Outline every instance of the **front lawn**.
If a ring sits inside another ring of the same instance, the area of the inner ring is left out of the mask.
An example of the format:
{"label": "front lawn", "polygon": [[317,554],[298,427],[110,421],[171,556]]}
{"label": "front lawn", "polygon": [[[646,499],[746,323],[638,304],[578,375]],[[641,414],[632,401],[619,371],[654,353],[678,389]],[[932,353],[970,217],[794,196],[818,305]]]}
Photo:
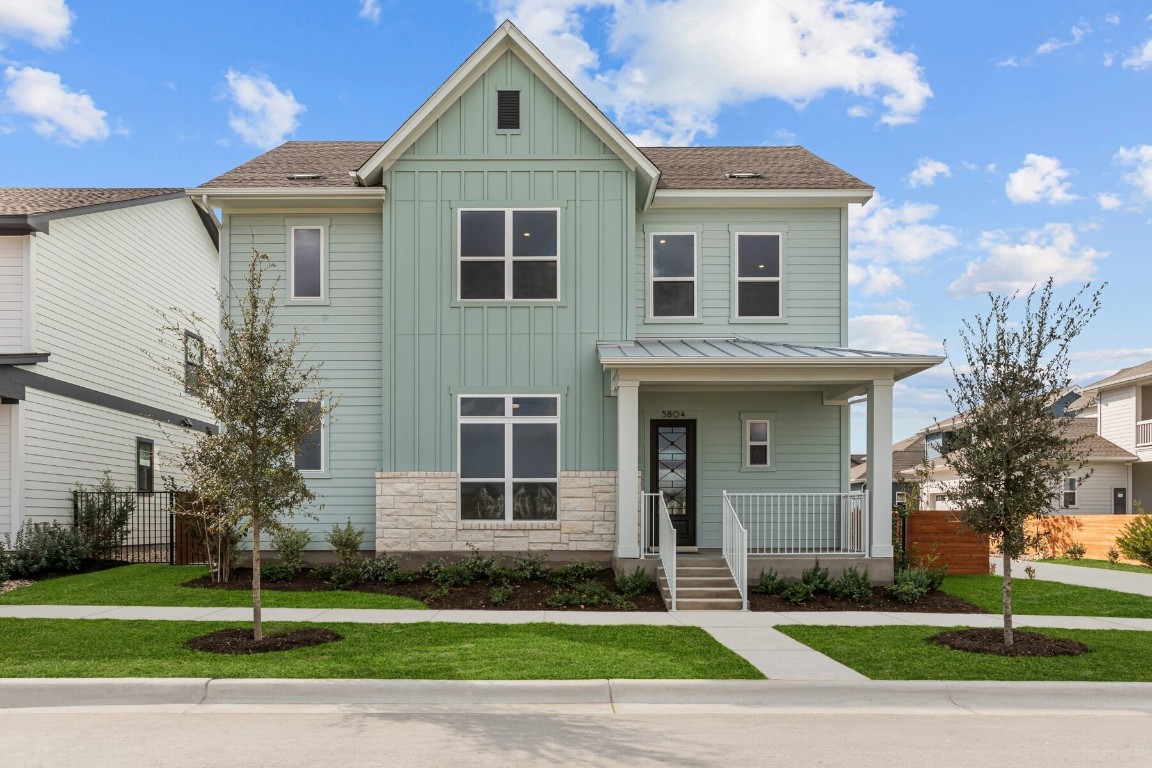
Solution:
{"label": "front lawn", "polygon": [[402,625],[265,623],[266,634],[307,626],[328,628],[345,636],[341,641],[283,652],[240,656],[190,651],[181,646],[186,640],[242,623],[153,621],[0,619],[0,675],[10,677],[102,677],[335,678],[501,680],[630,678],[641,679],[763,679],[752,665],[713,639],[706,631],[693,627],[458,624],[432,622]]}
{"label": "front lawn", "polygon": [[[50,579],[0,595],[0,605],[72,605],[212,607],[246,607],[251,605],[251,592],[183,587],[186,582],[207,575],[208,569],[202,566],[128,565],[105,570]],[[262,606],[272,608],[345,608],[424,609],[425,605],[419,601],[397,596],[346,591],[290,592],[265,589],[262,593]]]}
{"label": "front lawn", "polygon": [[[1152,618],[1152,598],[1144,596],[1096,588],[1065,584],[1057,582],[1027,579],[1023,574],[1018,574],[1013,570],[1012,606],[1014,614],[1143,618]],[[1002,576],[998,575],[947,576],[942,587],[944,591],[992,613],[1002,612]]]}
{"label": "front lawn", "polygon": [[1152,576],[1152,568],[1137,564],[1119,562],[1115,563],[1106,560],[1090,559],[1052,558],[1040,562],[1062,565],[1085,567],[1139,573]]}
{"label": "front lawn", "polygon": [[1152,665],[1147,663],[1152,650],[1152,633],[1121,630],[1089,630],[1027,629],[1047,636],[1073,639],[1087,645],[1091,651],[1079,656],[1047,657],[1009,657],[956,651],[927,641],[929,637],[944,632],[948,628],[917,626],[840,627],[781,625],[778,630],[872,679],[901,680],[1099,681],[1152,682]]}

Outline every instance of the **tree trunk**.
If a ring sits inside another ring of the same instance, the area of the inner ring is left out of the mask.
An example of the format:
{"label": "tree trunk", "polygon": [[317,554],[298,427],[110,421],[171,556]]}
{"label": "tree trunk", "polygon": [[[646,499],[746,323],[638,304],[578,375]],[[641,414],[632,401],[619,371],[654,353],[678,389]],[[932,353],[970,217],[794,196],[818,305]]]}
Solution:
{"label": "tree trunk", "polygon": [[1012,561],[1010,556],[1006,551],[1003,555],[1003,611],[1004,641],[1006,646],[1010,647],[1014,644],[1012,615],[1011,592],[1011,565]]}
{"label": "tree trunk", "polygon": [[252,563],[252,593],[253,615],[253,638],[258,641],[262,639],[261,594],[260,551],[260,526],[254,515],[252,530],[253,540]]}

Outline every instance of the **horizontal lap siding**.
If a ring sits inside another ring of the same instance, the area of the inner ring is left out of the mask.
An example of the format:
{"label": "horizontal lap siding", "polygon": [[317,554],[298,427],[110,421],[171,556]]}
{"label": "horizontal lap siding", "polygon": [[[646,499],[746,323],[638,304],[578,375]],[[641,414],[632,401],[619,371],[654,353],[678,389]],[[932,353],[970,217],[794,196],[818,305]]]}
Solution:
{"label": "horizontal lap siding", "polygon": [[[649,436],[651,420],[663,418],[663,411],[680,411],[696,421],[698,541],[700,547],[718,547],[721,543],[721,492],[810,493],[832,493],[841,491],[841,410],[839,406],[824,406],[819,392],[647,392],[641,387],[640,397],[641,435],[641,458],[645,489],[651,489]],[[772,470],[743,470],[742,412],[753,414],[772,414]]]}
{"label": "horizontal lap siding", "polygon": [[1099,397],[1099,432],[1102,437],[1131,452],[1135,452],[1136,397],[1136,387],[1125,387],[1118,389],[1102,392]]}
{"label": "horizontal lap siding", "polygon": [[13,413],[17,405],[0,405],[0,536],[6,533],[11,533],[12,515],[12,486],[13,478],[12,469],[13,453],[12,446],[13,424]]}
{"label": "horizontal lap siding", "polygon": [[279,305],[276,312],[277,334],[284,339],[297,327],[302,331],[301,349],[309,364],[321,364],[322,384],[339,398],[328,428],[330,477],[308,479],[308,485],[319,497],[310,512],[318,519],[298,518],[295,525],[310,530],[316,548],[325,548],[323,533],[349,519],[355,527],[374,530],[375,487],[373,474],[381,467],[380,458],[383,427],[381,408],[381,358],[382,226],[379,214],[293,213],[281,215],[230,215],[229,220],[229,275],[239,291],[245,285],[247,268],[253,248],[268,254],[272,263],[266,279],[279,279],[282,297],[286,288],[287,233],[290,220],[328,219],[328,280],[330,302],[329,306]]}
{"label": "horizontal lap siding", "polygon": [[25,281],[28,277],[25,268],[25,237],[0,237],[0,353],[26,351],[24,341],[25,303]]}
{"label": "horizontal lap siding", "polygon": [[1080,485],[1077,494],[1077,506],[1070,513],[1085,515],[1113,514],[1113,488],[1128,488],[1128,469],[1124,463],[1096,463],[1090,462],[1091,476]]}

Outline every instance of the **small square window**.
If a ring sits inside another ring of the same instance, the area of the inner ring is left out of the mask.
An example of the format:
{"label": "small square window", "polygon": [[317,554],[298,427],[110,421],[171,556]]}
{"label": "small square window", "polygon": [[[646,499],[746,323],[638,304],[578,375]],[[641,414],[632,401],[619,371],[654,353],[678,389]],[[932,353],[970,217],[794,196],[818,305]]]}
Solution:
{"label": "small square window", "polygon": [[770,447],[770,421],[762,419],[745,420],[745,466],[752,468],[765,468],[771,466]]}

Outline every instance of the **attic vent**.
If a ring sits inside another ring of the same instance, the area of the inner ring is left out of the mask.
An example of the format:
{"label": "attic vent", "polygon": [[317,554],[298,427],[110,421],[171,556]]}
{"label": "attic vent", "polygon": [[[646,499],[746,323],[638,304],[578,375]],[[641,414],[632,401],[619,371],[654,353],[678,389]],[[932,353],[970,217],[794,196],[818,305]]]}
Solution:
{"label": "attic vent", "polygon": [[751,171],[746,171],[744,172],[727,172],[726,177],[730,179],[751,179],[762,178],[762,173]]}
{"label": "attic vent", "polygon": [[323,179],[324,175],[320,173],[289,173],[286,177],[290,180],[314,180]]}
{"label": "attic vent", "polygon": [[497,115],[497,130],[520,130],[520,92],[511,90],[499,90],[498,94]]}

